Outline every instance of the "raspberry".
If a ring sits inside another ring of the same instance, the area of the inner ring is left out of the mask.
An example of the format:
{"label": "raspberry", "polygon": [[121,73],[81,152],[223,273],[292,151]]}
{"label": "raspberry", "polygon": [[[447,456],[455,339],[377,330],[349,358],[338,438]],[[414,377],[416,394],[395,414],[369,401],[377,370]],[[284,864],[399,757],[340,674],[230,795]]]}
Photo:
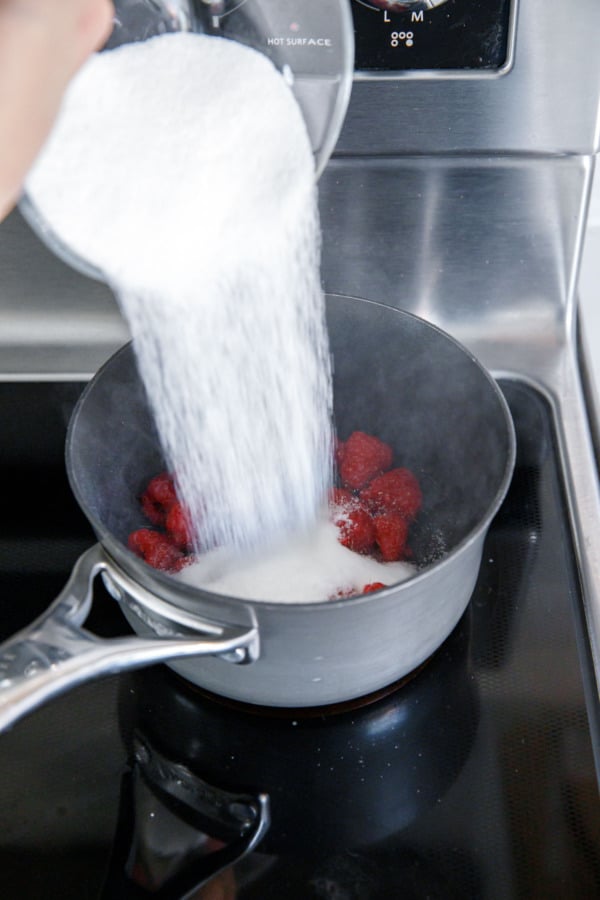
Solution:
{"label": "raspberry", "polygon": [[165,508],[169,508],[173,503],[177,501],[177,496],[172,476],[168,472],[163,472],[151,479],[146,488],[146,492],[154,502],[161,505]]}
{"label": "raspberry", "polygon": [[172,571],[178,566],[183,554],[165,535],[151,529],[140,529],[129,534],[128,545],[130,550],[152,567],[164,571]]}
{"label": "raspberry", "polygon": [[360,431],[352,433],[343,446],[343,452],[339,468],[340,478],[345,487],[353,489],[359,489],[363,487],[373,478],[390,468],[392,464],[392,450],[390,446],[377,438]]}
{"label": "raspberry", "polygon": [[342,545],[355,552],[364,554],[369,552],[373,546],[375,537],[374,523],[369,513],[364,509],[358,506],[342,513],[343,515],[335,519],[335,524],[339,530],[338,540]]}
{"label": "raspberry", "polygon": [[361,491],[360,498],[371,511],[381,512],[395,512],[410,522],[414,518],[422,505],[422,494],[418,481],[411,471],[405,468],[395,468],[373,479],[368,486]]}
{"label": "raspberry", "polygon": [[173,573],[177,573],[186,567],[196,562],[198,558],[193,555],[183,555],[176,561],[170,570]]}
{"label": "raspberry", "polygon": [[336,438],[334,449],[334,457],[336,465],[339,468],[341,465],[344,457],[345,447],[345,443]]}
{"label": "raspberry", "polygon": [[397,513],[385,513],[374,519],[375,541],[379,548],[383,562],[390,562],[397,561],[403,558],[408,534],[408,522]]}
{"label": "raspberry", "polygon": [[168,533],[173,543],[182,550],[187,551],[191,550],[193,545],[191,524],[185,510],[181,504],[177,501],[171,507],[166,515],[165,526]]}
{"label": "raspberry", "polygon": [[167,472],[163,472],[150,480],[141,498],[141,503],[142,509],[146,517],[155,525],[161,526],[165,524],[166,516],[169,509],[177,500],[173,479]]}
{"label": "raspberry", "polygon": [[380,582],[376,582],[365,585],[363,588],[362,591],[362,594],[376,591],[386,587],[386,585]]}

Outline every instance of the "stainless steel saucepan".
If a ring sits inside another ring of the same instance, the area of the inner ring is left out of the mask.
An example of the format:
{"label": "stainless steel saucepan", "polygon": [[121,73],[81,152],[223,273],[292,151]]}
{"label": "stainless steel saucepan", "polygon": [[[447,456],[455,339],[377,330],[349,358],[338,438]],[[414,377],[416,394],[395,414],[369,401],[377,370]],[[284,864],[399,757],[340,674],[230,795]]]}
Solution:
{"label": "stainless steel saucepan", "polygon": [[[394,446],[396,464],[411,468],[419,478],[425,500],[411,541],[419,571],[410,580],[367,595],[316,604],[291,604],[241,600],[197,590],[147,566],[126,549],[127,534],[143,525],[138,498],[148,480],[165,467],[130,345],[118,352],[87,386],[73,415],[67,439],[67,468],[73,491],[100,541],[80,558],[65,589],[43,617],[0,647],[0,729],[51,697],[91,678],[164,660],[189,681],[221,695],[257,705],[301,707],[335,703],[365,695],[400,678],[426,660],[451,632],[468,604],[477,577],[486,532],[508,488],[514,464],[515,438],[508,407],[495,381],[469,352],[439,329],[407,313],[364,300],[329,295],[327,309],[335,376],[334,388],[336,425],[342,440],[354,429],[373,433]],[[91,605],[94,577],[100,573],[137,635],[102,640],[82,627]]]}

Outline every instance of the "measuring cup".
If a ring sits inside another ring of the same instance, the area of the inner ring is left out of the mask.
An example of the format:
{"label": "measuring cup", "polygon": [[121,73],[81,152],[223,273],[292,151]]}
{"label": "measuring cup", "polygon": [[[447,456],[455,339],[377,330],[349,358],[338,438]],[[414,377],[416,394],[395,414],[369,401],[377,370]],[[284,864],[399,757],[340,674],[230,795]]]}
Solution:
{"label": "measuring cup", "polygon": [[[351,91],[354,59],[354,32],[349,0],[116,0],[113,31],[101,53],[125,43],[141,41],[165,33],[180,31],[191,31],[219,36],[248,45],[269,57],[289,83],[303,115],[314,154],[316,178],[320,176],[336,143],[345,115]],[[89,277],[104,281],[102,272],[75,253],[55,235],[28,196],[24,193],[19,205],[22,214],[37,235],[65,262]]]}

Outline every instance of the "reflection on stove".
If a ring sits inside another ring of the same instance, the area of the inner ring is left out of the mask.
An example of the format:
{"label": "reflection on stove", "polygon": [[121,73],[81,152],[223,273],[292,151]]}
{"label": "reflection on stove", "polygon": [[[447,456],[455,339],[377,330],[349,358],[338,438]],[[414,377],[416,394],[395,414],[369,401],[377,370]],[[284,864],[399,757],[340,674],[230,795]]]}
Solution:
{"label": "reflection on stove", "polygon": [[[210,867],[221,869],[224,854],[240,857],[258,816],[258,794],[268,795],[272,822],[259,848],[261,858],[270,857],[274,871],[290,857],[303,859],[311,872],[315,896],[334,896],[321,893],[330,876],[318,875],[320,861],[351,853],[355,865],[372,867],[370,850],[395,839],[425,811],[438,804],[462,768],[472,745],[478,725],[478,693],[469,672],[470,615],[466,615],[441,649],[413,678],[371,705],[316,715],[228,705],[203,695],[164,668],[132,675],[134,687],[121,694],[121,718],[133,765],[123,781],[119,834],[105,896],[115,898],[117,887],[133,882],[137,890],[160,891],[159,896],[206,896],[189,892],[205,880]],[[235,870],[247,885],[255,866],[246,862]],[[218,876],[231,886],[231,874]]]}

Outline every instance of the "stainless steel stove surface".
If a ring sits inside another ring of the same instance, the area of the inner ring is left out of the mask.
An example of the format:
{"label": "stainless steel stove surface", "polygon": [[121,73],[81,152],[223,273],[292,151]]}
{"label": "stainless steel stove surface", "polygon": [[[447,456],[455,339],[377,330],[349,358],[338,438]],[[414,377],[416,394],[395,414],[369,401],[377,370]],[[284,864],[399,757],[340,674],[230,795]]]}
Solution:
{"label": "stainless steel stove surface", "polygon": [[[381,898],[386,897],[495,898],[600,896],[600,806],[593,758],[598,710],[578,573],[566,516],[556,436],[547,400],[525,383],[501,380],[517,430],[518,456],[512,488],[488,535],[478,584],[467,614],[442,648],[410,679],[362,705],[303,714],[231,706],[203,695],[163,667],[101,681],[75,690],[21,721],[0,740],[0,857],[3,898],[98,898],[181,897],[205,873],[205,853],[238,837],[219,820],[221,791],[270,797],[272,826],[256,851],[212,884],[238,898]],[[0,637],[5,638],[46,607],[93,536],[68,489],[62,461],[63,432],[81,383],[0,385],[1,463],[5,513],[0,524]],[[105,635],[128,631],[117,605],[98,586],[90,625]],[[188,896],[211,898],[209,886]]]}
{"label": "stainless steel stove surface", "polygon": [[[578,316],[577,281],[591,179],[600,143],[600,6],[596,0],[579,0],[576,8],[559,0],[402,0],[351,0],[357,35],[357,70],[348,115],[333,158],[320,179],[324,286],[329,293],[360,296],[415,313],[458,338],[498,377],[516,423],[518,455],[512,486],[487,538],[479,580],[467,613],[447,642],[413,677],[363,706],[305,715],[233,708],[191,689],[164,667],[97,682],[50,703],[0,736],[0,895],[9,898],[254,898],[258,900],[417,897],[501,900],[600,896],[600,811],[597,776],[600,760],[600,494],[598,486],[598,405],[587,375],[586,336]],[[108,289],[77,275],[49,255],[15,212],[0,228],[0,470],[6,502],[0,526],[0,636],[7,637],[49,604],[93,535],[67,488],[62,452],[68,414],[85,381],[128,336]],[[256,850],[198,891],[194,887],[212,867],[244,849],[259,831],[265,794],[273,823]],[[104,634],[126,629],[119,610],[98,583],[91,625]]]}

